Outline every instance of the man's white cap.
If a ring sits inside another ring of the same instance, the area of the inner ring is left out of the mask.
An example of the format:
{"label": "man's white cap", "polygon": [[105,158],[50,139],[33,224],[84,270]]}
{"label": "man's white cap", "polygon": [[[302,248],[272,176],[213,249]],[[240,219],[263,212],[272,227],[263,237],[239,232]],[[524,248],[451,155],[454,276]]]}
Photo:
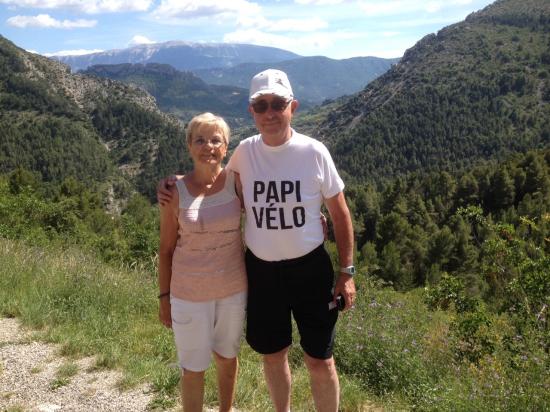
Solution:
{"label": "man's white cap", "polygon": [[257,74],[252,78],[250,88],[249,99],[250,103],[260,96],[271,94],[278,96],[286,100],[290,100],[293,99],[293,92],[290,83],[286,74],[282,71],[274,69],[268,69]]}

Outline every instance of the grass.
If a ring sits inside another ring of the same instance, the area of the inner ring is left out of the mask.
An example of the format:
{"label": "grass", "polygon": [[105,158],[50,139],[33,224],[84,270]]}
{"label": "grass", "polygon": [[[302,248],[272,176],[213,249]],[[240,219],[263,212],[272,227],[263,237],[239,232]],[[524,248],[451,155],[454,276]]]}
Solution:
{"label": "grass", "polygon": [[[37,330],[36,337],[61,346],[61,354],[69,359],[87,356],[97,356],[93,369],[118,368],[124,371],[124,377],[117,383],[121,390],[149,383],[155,395],[149,409],[161,409],[173,406],[179,395],[179,370],[170,366],[176,359],[172,334],[158,322],[157,313],[156,283],[154,273],[112,267],[76,249],[52,247],[48,249],[29,246],[25,242],[0,239],[0,315],[20,318],[23,324]],[[260,358],[243,342],[239,360],[240,365],[235,406],[242,411],[270,411],[271,406],[262,371]],[[313,409],[307,372],[302,364],[298,361],[292,363],[293,375],[293,411],[308,411]],[[364,389],[351,379],[342,378],[343,390],[347,397],[345,411],[355,411],[368,401]],[[217,402],[216,376],[213,365],[206,373],[205,404],[215,406]],[[68,384],[73,366],[64,366],[52,384],[52,389]],[[300,348],[295,346],[291,353],[291,359],[299,359]]]}
{"label": "grass", "polygon": [[141,273],[129,270],[117,269],[101,263],[91,255],[86,255],[74,250],[33,248],[23,243],[1,239],[0,244],[0,313],[6,316],[16,316],[26,325],[38,330],[38,337],[48,342],[61,344],[61,355],[77,357],[97,355],[96,368],[121,368],[127,372],[123,386],[128,387],[147,382],[158,380],[165,374],[166,364],[175,357],[171,336],[156,320],[156,301],[155,286],[151,274]]}
{"label": "grass", "polygon": [[8,408],[2,411],[5,412],[25,412],[25,408],[22,406],[18,405],[15,405],[7,407]]}
{"label": "grass", "polygon": [[50,384],[50,389],[55,390],[70,383],[70,378],[74,376],[78,373],[79,369],[78,365],[75,363],[70,361],[64,363],[60,366],[56,372],[56,376],[54,380]]}
{"label": "grass", "polygon": [[[540,343],[541,335],[525,329],[520,335],[512,326],[512,321],[505,313],[491,315],[491,326],[481,337],[489,337],[495,348],[474,363],[457,356],[464,341],[452,326],[457,313],[427,310],[421,289],[400,294],[369,279],[357,278],[360,289],[354,311],[343,313],[338,321],[335,354],[341,385],[341,412],[375,410],[402,411],[408,410],[429,411],[459,410],[464,411],[497,411],[501,410],[550,411],[550,389],[549,356]],[[40,339],[61,345],[61,351],[69,360],[84,356],[96,356],[92,369],[121,369],[124,373],[118,385],[122,390],[142,384],[149,384],[154,398],[148,406],[149,410],[161,410],[173,407],[179,398],[179,369],[170,366],[176,359],[172,334],[158,322],[155,276],[151,273],[109,266],[90,255],[68,248],[34,248],[23,242],[0,239],[0,315],[17,317],[26,325],[33,328]],[[263,411],[272,409],[262,371],[260,357],[244,342],[239,357],[240,364],[235,407],[242,411]],[[296,344],[291,348],[289,358],[293,375],[292,410],[297,411],[314,411],[307,372],[303,364],[301,348]],[[217,407],[216,371],[212,366],[206,373],[205,404],[210,407]],[[75,367],[69,362],[59,372],[51,386],[58,387],[68,382]]]}

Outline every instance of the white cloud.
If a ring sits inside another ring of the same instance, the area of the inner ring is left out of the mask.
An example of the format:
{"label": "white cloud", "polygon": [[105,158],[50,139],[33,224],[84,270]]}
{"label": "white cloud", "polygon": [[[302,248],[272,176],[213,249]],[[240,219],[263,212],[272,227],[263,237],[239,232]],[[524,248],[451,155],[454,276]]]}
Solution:
{"label": "white cloud", "polygon": [[328,27],[328,23],[325,21],[317,17],[306,19],[283,19],[270,21],[261,16],[244,16],[239,19],[238,24],[240,27],[249,28],[254,28],[264,30],[271,32],[313,32]]}
{"label": "white cloud", "polygon": [[0,4],[4,4],[21,8],[57,9],[71,10],[88,14],[104,13],[123,12],[145,11],[149,9],[154,0],[0,0]]}
{"label": "white cloud", "polygon": [[445,25],[455,23],[462,20],[466,16],[449,16],[447,17],[419,18],[412,18],[405,20],[396,20],[389,22],[387,22],[386,27],[389,28],[395,28],[399,29],[408,28],[415,28],[424,26],[437,25]]}
{"label": "white cloud", "polygon": [[235,17],[240,16],[259,15],[261,9],[259,5],[245,0],[231,0],[233,1],[222,0],[162,0],[159,6],[152,12],[152,16],[162,23],[165,19],[174,20],[184,20],[200,18],[217,18],[227,16]]}
{"label": "white cloud", "polygon": [[235,43],[245,43],[259,45],[278,47],[285,49],[290,45],[288,39],[284,36],[266,33],[256,29],[248,29],[244,30],[238,30],[224,35],[224,42]]}
{"label": "white cloud", "polygon": [[68,50],[60,51],[53,53],[43,53],[41,54],[47,57],[58,56],[79,55],[85,55],[95,53],[103,52],[105,50],[97,49],[90,50],[82,49],[78,49],[74,50]]}
{"label": "white cloud", "polygon": [[331,47],[339,41],[363,36],[362,34],[349,32],[334,32],[328,33],[324,32],[307,34],[302,36],[292,35],[287,36],[278,34],[267,33],[256,29],[246,29],[228,33],[224,37],[224,41],[231,43],[243,43],[275,47],[292,51],[299,54],[308,55],[316,54],[323,55],[325,50]]}
{"label": "white cloud", "polygon": [[29,27],[63,29],[87,28],[91,28],[96,26],[97,22],[96,20],[91,20],[79,19],[71,21],[72,20],[65,20],[61,21],[53,18],[46,14],[41,14],[36,16],[16,16],[12,17],[7,20],[8,25],[19,28],[25,28]]}
{"label": "white cloud", "polygon": [[269,30],[272,31],[284,31],[307,32],[314,31],[328,27],[328,23],[321,19],[315,17],[315,18],[299,20],[301,19],[282,19],[277,21],[273,21],[270,25]]}
{"label": "white cloud", "polygon": [[439,2],[433,1],[432,2],[428,2],[426,5],[425,10],[430,13],[435,13],[441,10],[442,6],[443,5]]}
{"label": "white cloud", "polygon": [[470,4],[473,0],[447,0],[443,1],[439,0],[429,1],[407,0],[387,0],[383,1],[377,0],[365,0],[358,2],[359,7],[369,16],[381,16],[402,14],[406,13],[421,12],[436,13],[445,9]]}
{"label": "white cloud", "polygon": [[346,1],[347,0],[295,0],[295,3],[299,4],[308,5],[333,5],[342,3]]}
{"label": "white cloud", "polygon": [[131,46],[143,44],[152,44],[156,43],[155,41],[151,40],[144,36],[140,35],[135,35],[131,40],[129,43],[129,46]]}

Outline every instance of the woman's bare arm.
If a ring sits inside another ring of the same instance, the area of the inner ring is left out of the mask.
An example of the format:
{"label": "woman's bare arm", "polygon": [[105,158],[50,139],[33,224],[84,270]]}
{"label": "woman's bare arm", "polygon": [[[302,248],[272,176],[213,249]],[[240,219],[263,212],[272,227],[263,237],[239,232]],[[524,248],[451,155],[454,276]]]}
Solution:
{"label": "woman's bare arm", "polygon": [[170,202],[160,207],[160,236],[159,259],[159,320],[167,327],[171,327],[170,286],[172,271],[172,257],[176,245],[178,229],[178,220],[177,216],[179,200],[178,192],[175,186],[171,187],[171,198]]}

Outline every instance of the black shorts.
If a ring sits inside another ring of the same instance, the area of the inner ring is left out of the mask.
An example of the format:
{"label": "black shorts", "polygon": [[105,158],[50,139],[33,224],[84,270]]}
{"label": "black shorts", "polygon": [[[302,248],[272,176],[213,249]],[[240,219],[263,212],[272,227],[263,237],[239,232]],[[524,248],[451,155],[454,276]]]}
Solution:
{"label": "black shorts", "polygon": [[327,307],[333,298],[332,293],[334,274],[330,258],[322,244],[315,250],[299,258],[273,262],[261,260],[248,249],[245,257],[248,280],[247,324],[246,339],[250,346],[257,352],[263,354],[275,353],[289,346],[292,342],[292,331],[291,314],[293,315],[299,330],[303,350],[311,357],[319,359],[329,359],[332,355],[338,310]]}

